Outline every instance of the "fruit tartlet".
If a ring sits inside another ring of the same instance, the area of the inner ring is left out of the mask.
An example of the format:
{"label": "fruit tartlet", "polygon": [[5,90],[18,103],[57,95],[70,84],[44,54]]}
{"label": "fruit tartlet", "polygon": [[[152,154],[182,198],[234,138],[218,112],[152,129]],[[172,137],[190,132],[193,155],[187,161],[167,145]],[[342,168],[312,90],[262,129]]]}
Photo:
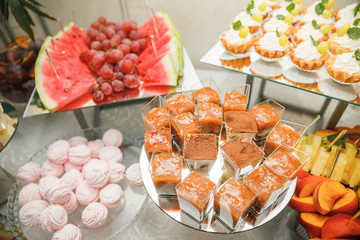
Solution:
{"label": "fruit tartlet", "polygon": [[245,26],[249,27],[249,30],[251,34],[258,32],[262,23],[263,17],[263,15],[257,15],[251,14],[247,12],[244,10],[242,10],[234,19],[232,22],[232,26],[233,25],[238,21],[241,20],[242,24]]}
{"label": "fruit tartlet", "polygon": [[360,13],[359,11],[360,7],[360,3],[353,3],[343,8],[338,11],[335,17],[336,19],[336,21],[333,27],[337,29],[343,26],[344,24],[349,23],[354,23],[355,20],[360,17]]}
{"label": "fruit tartlet", "polygon": [[265,1],[268,6],[273,10],[278,9],[282,7],[280,1],[276,0],[267,0]]}
{"label": "fruit tartlet", "polygon": [[288,37],[284,34],[280,36],[281,35],[277,32],[269,32],[260,37],[260,38],[254,45],[256,52],[266,59],[275,60],[284,56],[289,52],[289,46]]}
{"label": "fruit tartlet", "polygon": [[239,54],[247,52],[253,44],[255,40],[255,38],[248,32],[250,31],[249,27],[243,27],[241,22],[239,19],[233,26],[231,29],[221,34],[220,40],[225,49],[230,52],[235,54]]}
{"label": "fruit tartlet", "polygon": [[314,20],[310,23],[308,23],[300,27],[295,29],[292,33],[292,38],[296,44],[300,44],[303,41],[309,39],[310,35],[318,42],[326,41],[329,37],[328,34],[331,30],[332,29],[331,25],[325,24],[327,25],[319,26],[315,20]]}
{"label": "fruit tartlet", "polygon": [[[294,26],[300,19],[301,18],[301,14],[305,11],[305,9],[301,4],[302,0],[298,0],[293,2],[284,1],[279,3],[280,6],[281,4],[281,8],[277,9],[272,12],[272,17],[279,15],[288,16],[290,19],[291,17]],[[289,16],[287,15],[291,14],[292,16],[293,17]]]}
{"label": "fruit tartlet", "polygon": [[330,1],[330,0],[327,3],[323,3],[323,1],[316,1],[306,9],[304,15],[301,19],[299,23],[301,25],[303,25],[307,23],[311,23],[314,19],[319,25],[332,24],[330,25],[334,24],[335,20],[336,19],[332,16],[334,15],[334,11],[332,8],[334,4],[334,0]]}
{"label": "fruit tartlet", "polygon": [[340,28],[339,28],[338,32],[331,35],[329,40],[331,53],[335,55],[350,52],[352,52],[358,49],[360,45],[360,28],[356,27],[354,27],[350,28],[350,24],[345,24]]}
{"label": "fruit tartlet", "polygon": [[248,4],[247,9],[248,12],[248,8],[252,14],[255,15],[262,15],[264,20],[270,13],[271,13],[273,9],[268,5],[266,0],[260,0],[254,1],[252,0],[250,4]]}
{"label": "fruit tartlet", "polygon": [[282,15],[278,14],[280,15],[276,15],[270,18],[270,20],[265,23],[261,26],[263,33],[271,32],[275,32],[277,29],[280,34],[286,34],[284,35],[290,36],[292,32],[293,27],[292,24],[293,19],[293,15],[290,14],[287,16]]}
{"label": "fruit tartlet", "polygon": [[332,56],[326,61],[326,65],[329,75],[333,78],[339,81],[346,83],[353,83],[360,82],[360,53],[359,49],[354,52],[345,53],[337,55]]}
{"label": "fruit tartlet", "polygon": [[292,59],[293,63],[297,65],[300,69],[307,70],[316,70],[323,66],[325,62],[329,57],[329,53],[328,52],[329,46],[328,42],[323,42],[319,44],[314,40],[309,39],[302,42],[294,48],[290,50],[290,58]]}

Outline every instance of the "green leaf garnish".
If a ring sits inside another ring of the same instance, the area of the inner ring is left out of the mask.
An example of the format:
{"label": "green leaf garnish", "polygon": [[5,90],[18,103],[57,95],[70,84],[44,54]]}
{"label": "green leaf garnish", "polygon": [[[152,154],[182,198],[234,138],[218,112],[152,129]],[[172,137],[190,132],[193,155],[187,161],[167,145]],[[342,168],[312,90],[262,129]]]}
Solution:
{"label": "green leaf garnish", "polygon": [[287,2],[292,2],[294,0],[284,0]]}
{"label": "green leaf garnish", "polygon": [[317,40],[316,42],[312,35],[310,35],[310,38],[312,42],[315,47],[318,46]]}
{"label": "green leaf garnish", "polygon": [[314,29],[318,29],[316,30],[320,29],[320,26],[317,24],[316,20],[313,20],[312,23],[312,27],[313,25]]}
{"label": "green leaf garnish", "polygon": [[323,0],[320,2],[324,4],[328,3],[328,0]]}
{"label": "green leaf garnish", "polygon": [[284,20],[285,18],[285,16],[280,14],[275,16],[277,17],[276,18],[279,20]]}
{"label": "green leaf garnish", "polygon": [[315,6],[315,11],[318,15],[322,15],[325,9],[324,3],[321,2],[319,3]]}
{"label": "green leaf garnish", "polygon": [[354,26],[358,26],[360,22],[360,18],[356,18],[358,19],[354,20],[353,24]]}
{"label": "green leaf garnish", "polygon": [[360,51],[358,48],[355,52],[354,56],[357,61],[360,61]]}
{"label": "green leaf garnish", "polygon": [[354,9],[354,17],[356,17],[356,16],[360,10],[360,2],[359,5],[358,3]]}
{"label": "green leaf garnish", "polygon": [[[349,143],[358,150],[358,154],[359,152],[359,150],[355,144],[349,139],[347,134],[344,134],[341,138],[336,141],[333,145],[338,146],[339,146],[343,149],[346,149],[346,144],[344,143]],[[340,133],[338,133],[327,136],[324,137],[323,136],[321,145],[324,146],[329,153],[331,150],[331,148],[327,148],[326,146],[330,144],[339,134]]]}
{"label": "green leaf garnish", "polygon": [[287,11],[290,12],[295,9],[295,3],[290,3],[292,4],[289,4],[286,8]]}
{"label": "green leaf garnish", "polygon": [[276,33],[277,37],[280,37],[280,35],[278,31],[278,28],[276,28]]}
{"label": "green leaf garnish", "polygon": [[239,20],[235,22],[233,26],[233,28],[235,31],[240,30],[243,28],[242,24],[240,20]]}
{"label": "green leaf garnish", "polygon": [[351,27],[353,28],[349,28],[347,32],[348,35],[350,39],[356,40],[360,38],[360,28],[358,27]]}
{"label": "green leaf garnish", "polygon": [[250,5],[249,3],[246,9],[247,13],[250,14],[251,14],[251,9],[254,9],[255,5],[254,0],[251,0],[251,1]]}

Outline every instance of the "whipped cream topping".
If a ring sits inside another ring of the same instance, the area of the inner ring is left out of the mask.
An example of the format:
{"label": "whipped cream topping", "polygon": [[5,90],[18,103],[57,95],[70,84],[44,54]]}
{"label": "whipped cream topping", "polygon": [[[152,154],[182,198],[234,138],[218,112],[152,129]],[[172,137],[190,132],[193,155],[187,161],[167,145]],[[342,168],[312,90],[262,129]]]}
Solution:
{"label": "whipped cream topping", "polygon": [[108,163],[104,161],[95,159],[93,159],[83,166],[82,173],[85,179],[89,185],[95,188],[100,188],[104,186],[109,181],[110,177],[110,173],[108,165]]}
{"label": "whipped cream topping", "polygon": [[[272,12],[272,17],[276,17],[278,15],[282,15],[286,17],[286,16],[290,14],[286,9],[287,4],[285,7],[277,9]],[[293,18],[293,22],[295,22],[299,20],[300,20],[300,14],[294,17]],[[295,9],[297,9],[301,6],[297,4],[296,5]],[[289,4],[289,2],[286,3]]]}
{"label": "whipped cream topping", "polygon": [[297,58],[300,58],[306,61],[312,61],[312,60],[321,58],[322,56],[317,50],[317,49],[310,40],[306,40],[306,41],[301,42],[295,49],[294,53]]}
{"label": "whipped cream topping", "polygon": [[301,19],[301,21],[306,23],[310,23],[314,20],[316,21],[318,25],[331,24],[334,22],[334,18],[332,17],[328,19],[324,18],[322,15],[318,15],[315,11],[313,12],[309,12],[304,15]]}
{"label": "whipped cream topping", "polygon": [[263,3],[264,2],[266,3],[267,1],[266,0],[260,1],[262,0],[259,0],[255,1],[255,4],[254,9],[251,10],[251,13],[254,14],[262,14],[264,15],[271,12],[272,10],[272,9],[269,5],[268,3],[267,6],[265,10],[263,11],[261,11],[258,9],[259,5]]}
{"label": "whipped cream topping", "polygon": [[[247,11],[241,11],[240,14],[235,17],[233,21],[234,23],[238,21],[239,20],[241,20],[242,25],[245,26],[260,26],[261,24],[261,20],[260,22],[256,21],[254,21],[250,15],[245,12]],[[232,29],[232,26],[231,27]]]}
{"label": "whipped cream topping", "polygon": [[324,33],[323,35],[319,30],[315,29],[312,25],[312,23],[308,23],[304,25],[297,31],[296,36],[301,39],[305,40],[310,39],[310,34],[316,41],[324,37]]}
{"label": "whipped cream topping", "polygon": [[52,240],[80,240],[82,239],[82,235],[80,229],[74,225],[72,224],[66,224],[62,229],[55,232],[52,238]]}
{"label": "whipped cream topping", "polygon": [[356,61],[355,57],[352,56],[354,56],[354,52],[348,52],[350,53],[345,53],[337,55],[334,63],[333,66],[335,69],[339,69],[339,70],[348,72],[351,76],[352,75],[356,73],[360,74],[360,70],[359,61]]}
{"label": "whipped cream topping", "polygon": [[231,29],[227,31],[226,31],[224,35],[224,39],[225,39],[227,43],[231,44],[236,45],[244,44],[250,41],[251,37],[251,35],[249,32],[248,34],[245,38],[241,38],[239,35],[239,32],[241,31],[236,31],[232,29]]}
{"label": "whipped cream topping", "polygon": [[[354,17],[354,8],[356,7],[357,3],[352,3],[354,4],[347,5],[347,6],[343,8],[338,11],[338,15],[341,19],[346,18],[353,17],[354,19],[353,15]],[[360,17],[358,12],[357,17]]]}
{"label": "whipped cream topping", "polygon": [[96,228],[102,226],[105,222],[106,219],[108,215],[108,210],[103,204],[96,202],[94,202],[90,204],[83,210],[82,215],[82,220],[84,224],[90,228]]}
{"label": "whipped cream topping", "polygon": [[19,205],[21,207],[28,203],[29,202],[36,200],[40,200],[42,199],[42,195],[41,195],[39,186],[38,185],[34,183],[30,183],[21,189],[18,199]]}
{"label": "whipped cream topping", "polygon": [[109,208],[113,208],[119,205],[124,195],[124,194],[120,186],[116,184],[108,184],[100,190],[99,197],[100,195],[100,203]]}
{"label": "whipped cream topping", "polygon": [[[350,27],[354,27],[353,23],[356,18],[351,17],[354,15],[350,16],[346,17],[348,18],[343,18],[334,23],[335,28],[337,28],[337,29],[342,27],[345,24],[349,23],[350,25]],[[358,15],[359,16],[360,18],[360,15]]]}
{"label": "whipped cream topping", "polygon": [[268,6],[273,6],[279,3],[277,2],[279,1],[275,0],[276,1],[269,0],[264,1],[266,2]]}
{"label": "whipped cream topping", "polygon": [[288,46],[281,46],[279,42],[279,38],[276,34],[275,32],[267,32],[267,33],[263,35],[263,36],[259,41],[259,45],[263,48],[269,51],[285,51],[287,47]]}
{"label": "whipped cream topping", "polygon": [[42,221],[41,225],[43,230],[47,232],[52,233],[61,229],[66,225],[68,220],[68,216],[66,211],[64,207],[60,205],[49,205],[41,214],[41,221]]}
{"label": "whipped cream topping", "polygon": [[336,36],[334,40],[337,44],[338,43],[341,47],[351,49],[353,51],[359,49],[360,45],[360,39],[356,39],[356,40],[349,38],[348,34],[343,35],[345,36],[340,37]]}
{"label": "whipped cream topping", "polygon": [[277,17],[272,17],[271,19],[264,24],[264,27],[267,32],[271,32],[271,31],[275,32],[277,28],[279,33],[283,33],[287,31],[289,29],[290,25],[289,25],[283,21],[276,18]]}
{"label": "whipped cream topping", "polygon": [[41,226],[41,215],[44,210],[49,206],[49,203],[43,200],[36,200],[30,202],[26,204],[20,209],[19,214],[19,218],[22,224],[23,224],[28,227],[37,227]]}

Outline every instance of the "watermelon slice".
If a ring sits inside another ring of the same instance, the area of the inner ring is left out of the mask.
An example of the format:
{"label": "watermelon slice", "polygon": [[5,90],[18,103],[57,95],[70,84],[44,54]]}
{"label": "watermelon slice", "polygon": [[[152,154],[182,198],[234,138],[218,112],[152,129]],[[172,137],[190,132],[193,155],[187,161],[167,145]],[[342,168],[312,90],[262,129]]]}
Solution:
{"label": "watermelon slice", "polygon": [[[51,42],[52,37],[47,37],[44,42],[40,50],[35,67],[35,85],[41,100],[46,107],[50,112],[54,112],[64,107],[68,104],[88,93],[90,86],[94,84],[94,78],[91,72],[85,64],[80,59],[80,54],[88,48],[83,39],[87,36],[85,31],[71,23],[64,27],[64,31],[59,32],[53,37],[55,42],[55,50]],[[58,77],[56,75],[50,63],[47,55],[45,49],[49,52],[53,64],[56,70]]]}
{"label": "watermelon slice", "polygon": [[140,80],[147,83],[143,83],[143,86],[177,86],[178,75],[175,68],[172,58],[170,54],[168,54],[158,62],[150,69],[148,69],[145,76],[144,77],[140,77]]}

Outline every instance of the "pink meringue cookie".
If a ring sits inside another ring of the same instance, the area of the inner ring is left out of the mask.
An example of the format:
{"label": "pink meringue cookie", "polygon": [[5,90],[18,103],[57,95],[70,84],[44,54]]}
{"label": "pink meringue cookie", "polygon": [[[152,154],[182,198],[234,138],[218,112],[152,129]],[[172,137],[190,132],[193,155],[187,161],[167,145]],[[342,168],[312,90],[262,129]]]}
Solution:
{"label": "pink meringue cookie", "polygon": [[46,160],[41,167],[41,174],[43,177],[46,176],[54,176],[59,177],[63,174],[64,170],[64,166],[63,165],[53,164],[55,163],[48,161],[50,160]]}
{"label": "pink meringue cookie", "polygon": [[84,165],[77,165],[70,163],[72,162],[67,161],[64,165],[65,172],[67,172],[71,170],[71,169],[75,169],[79,171],[80,173],[82,170],[82,166]]}
{"label": "pink meringue cookie", "polygon": [[104,145],[101,139],[96,139],[98,140],[90,141],[88,142],[88,146],[91,150],[91,158],[99,158],[99,153],[102,147],[104,147]]}
{"label": "pink meringue cookie", "polygon": [[51,205],[46,208],[41,214],[41,225],[43,230],[50,233],[53,233],[61,229],[66,225],[68,220],[68,216],[64,207],[56,204],[57,205]]}
{"label": "pink meringue cookie", "polygon": [[83,181],[78,187],[76,190],[76,196],[80,204],[84,205],[88,205],[93,202],[96,202],[99,198],[99,190],[100,189],[91,187],[87,182],[88,181]]}
{"label": "pink meringue cookie", "polygon": [[96,202],[94,202],[90,204],[83,210],[82,215],[82,220],[85,225],[90,228],[97,228],[103,225],[108,215],[108,210],[103,204]]}
{"label": "pink meringue cookie", "polygon": [[68,141],[64,140],[60,140],[53,142],[49,147],[47,151],[47,156],[48,160],[56,164],[64,164],[68,159],[68,155],[70,147],[70,145]]}
{"label": "pink meringue cookie", "polygon": [[109,169],[108,164],[107,162],[95,159],[93,159],[83,166],[82,174],[89,185],[95,188],[100,188],[107,184],[110,178],[110,173]]}
{"label": "pink meringue cookie", "polygon": [[48,192],[52,186],[60,184],[60,179],[54,176],[48,176],[41,178],[39,181],[39,186],[41,195],[45,198],[48,199]]}
{"label": "pink meringue cookie", "polygon": [[69,162],[76,165],[83,165],[87,163],[91,158],[91,150],[87,145],[83,144],[80,144],[70,148],[69,155]]}
{"label": "pink meringue cookie", "polygon": [[82,144],[87,145],[88,141],[87,138],[86,138],[82,136],[75,136],[71,138],[68,141],[70,145],[70,147],[72,147]]}
{"label": "pink meringue cookie", "polygon": [[65,184],[65,185],[69,186],[71,190],[75,190],[84,179],[82,173],[75,169],[72,169],[67,172],[60,178],[60,182]]}
{"label": "pink meringue cookie", "polygon": [[102,140],[105,146],[113,146],[120,147],[123,141],[123,136],[119,130],[115,129],[108,129],[104,134],[102,138]]}
{"label": "pink meringue cookie", "polygon": [[126,173],[126,178],[129,184],[135,187],[139,187],[143,186],[143,183],[140,170],[140,164],[138,163],[134,163],[136,164],[132,164],[131,166],[127,168]]}
{"label": "pink meringue cookie", "polygon": [[101,203],[108,208],[114,208],[119,205],[124,196],[124,194],[120,186],[116,184],[108,184],[100,190],[99,197],[100,195],[100,203]]}
{"label": "pink meringue cookie", "polygon": [[82,234],[79,228],[72,224],[67,224],[61,229],[55,232],[52,238],[52,240],[81,240],[82,238]]}
{"label": "pink meringue cookie", "polygon": [[125,166],[120,163],[118,163],[112,162],[108,164],[109,166],[110,176],[109,183],[119,183],[123,181],[125,177],[125,170],[126,170]]}
{"label": "pink meringue cookie", "polygon": [[56,185],[51,186],[48,192],[47,193],[47,199],[53,204],[63,204],[69,201],[72,192],[70,188],[67,184],[61,183],[61,180],[60,183]]}
{"label": "pink meringue cookie", "polygon": [[36,182],[40,179],[41,175],[41,168],[39,164],[34,162],[28,162],[19,168],[17,172],[17,177],[18,181],[24,185],[31,183],[35,183]]}
{"label": "pink meringue cookie", "polygon": [[99,153],[99,159],[105,161],[109,163],[112,162],[122,162],[123,158],[123,157],[122,153],[120,149],[114,146],[106,146],[102,148]]}
{"label": "pink meringue cookie", "polygon": [[33,227],[37,227],[41,226],[41,215],[44,210],[49,206],[49,203],[43,200],[36,200],[30,202],[26,204],[20,209],[19,214],[19,218],[22,224],[26,225],[25,226],[33,228]]}
{"label": "pink meringue cookie", "polygon": [[65,203],[61,205],[65,208],[65,209],[68,214],[69,214],[74,211],[77,207],[78,205],[78,201],[76,195],[72,192],[71,191],[71,196],[69,200]]}
{"label": "pink meringue cookie", "polygon": [[38,185],[34,183],[30,183],[22,188],[19,194],[18,200],[19,204],[20,208],[21,207],[30,202],[36,200],[40,200],[42,199],[42,195],[41,195],[39,186]]}

